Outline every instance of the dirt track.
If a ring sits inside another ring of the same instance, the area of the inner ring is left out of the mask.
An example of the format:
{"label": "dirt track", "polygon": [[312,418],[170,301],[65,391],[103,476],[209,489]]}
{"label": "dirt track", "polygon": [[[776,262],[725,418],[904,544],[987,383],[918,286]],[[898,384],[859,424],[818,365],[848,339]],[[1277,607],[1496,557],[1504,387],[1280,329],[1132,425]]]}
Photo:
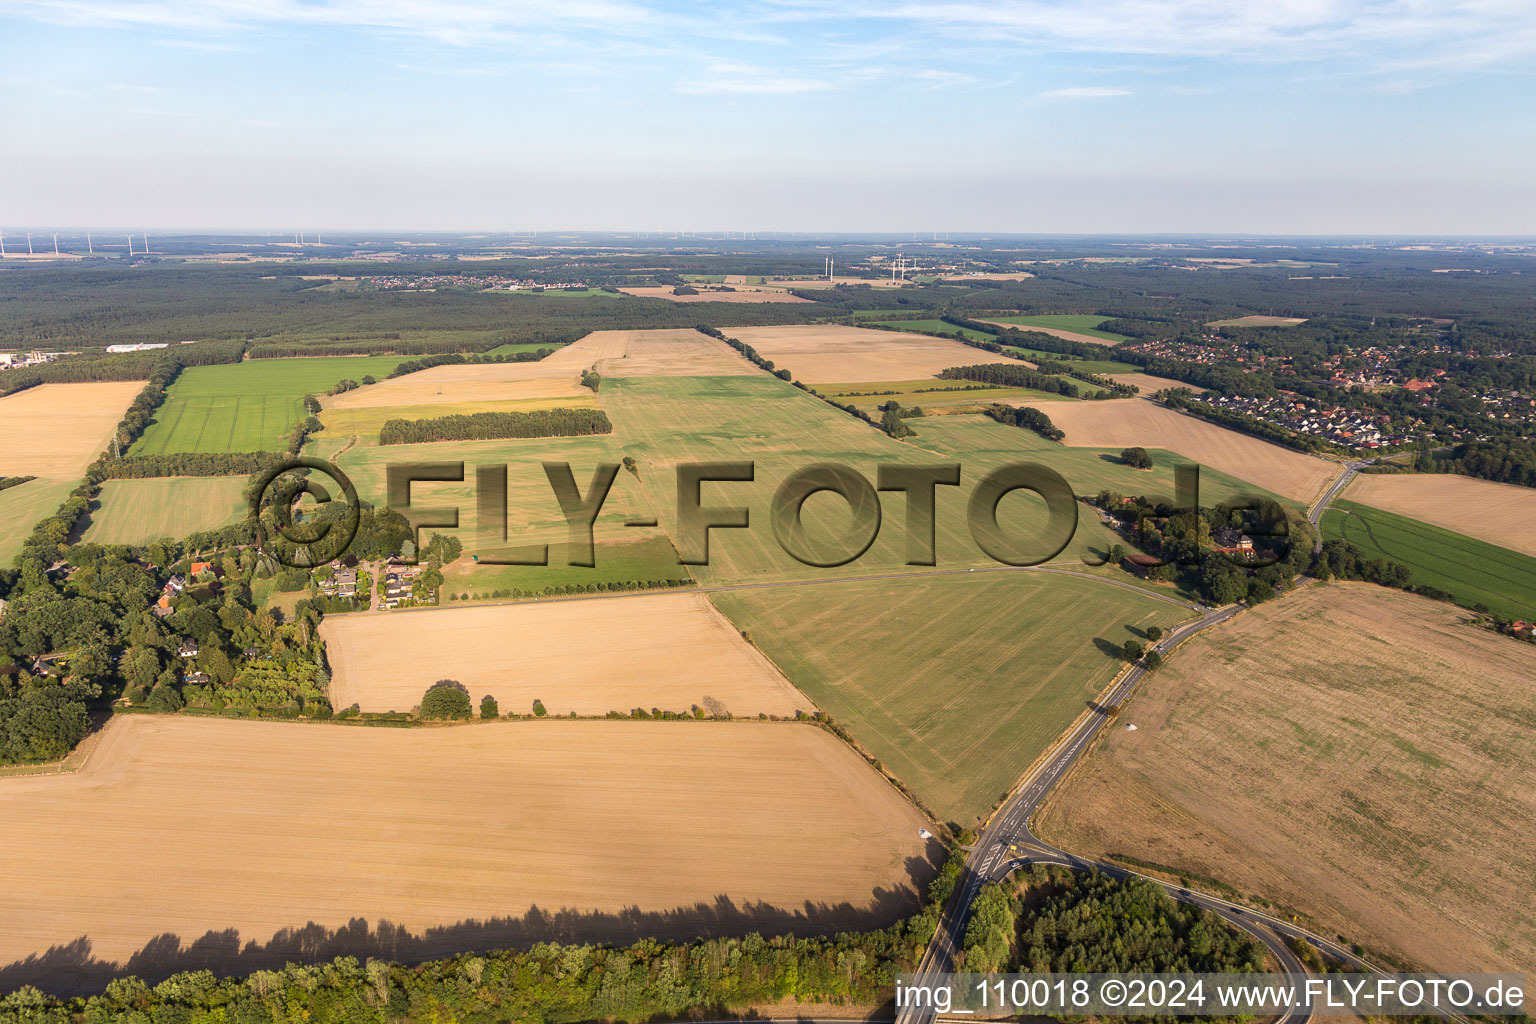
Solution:
{"label": "dirt track", "polygon": [[486,692],[495,696],[505,713],[528,714],[538,698],[552,715],[598,715],[640,707],[685,712],[692,707],[721,707],[738,716],[769,714],[791,717],[796,710],[815,711],[815,705],[792,686],[699,594],[666,594],[600,602],[586,601],[457,608],[418,612],[327,617],[321,627],[333,670],[332,703],[340,709],[358,702],[364,711],[409,710],[419,703],[427,686],[446,677],[467,685],[476,704]]}
{"label": "dirt track", "polygon": [[[837,738],[814,726],[764,723],[506,722],[411,730],[144,716],[115,720],[77,775],[0,779],[0,814],[8,835],[0,850],[0,973],[9,988],[26,982],[69,990],[97,978],[106,960],[152,976],[193,963],[244,969],[347,951],[421,957],[551,937],[616,939],[769,930],[830,931],[889,919],[913,907],[912,872],[926,879],[920,814]],[[14,962],[85,938],[88,947],[28,965]],[[303,941],[277,933],[310,925]],[[206,959],[182,950],[202,939]]]}

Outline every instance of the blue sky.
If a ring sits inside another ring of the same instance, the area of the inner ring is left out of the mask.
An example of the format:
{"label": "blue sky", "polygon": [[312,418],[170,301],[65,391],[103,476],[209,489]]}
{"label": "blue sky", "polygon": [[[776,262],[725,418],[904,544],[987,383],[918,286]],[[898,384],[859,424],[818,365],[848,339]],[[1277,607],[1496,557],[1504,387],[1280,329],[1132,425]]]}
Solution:
{"label": "blue sky", "polygon": [[425,0],[0,0],[0,138],[0,225],[431,229],[622,228],[1100,232],[1162,231],[1536,233],[1536,4],[1529,0],[1114,0],[930,3],[794,0],[746,4]]}

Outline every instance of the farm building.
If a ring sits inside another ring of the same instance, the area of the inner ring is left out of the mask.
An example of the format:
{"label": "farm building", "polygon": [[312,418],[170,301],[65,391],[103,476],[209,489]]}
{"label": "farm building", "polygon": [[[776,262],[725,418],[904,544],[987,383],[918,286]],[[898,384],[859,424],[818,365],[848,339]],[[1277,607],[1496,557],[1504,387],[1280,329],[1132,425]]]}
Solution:
{"label": "farm building", "polygon": [[1123,556],[1121,564],[1126,570],[1138,576],[1145,577],[1150,570],[1164,564],[1162,560],[1154,556],[1140,553],[1133,553]]}

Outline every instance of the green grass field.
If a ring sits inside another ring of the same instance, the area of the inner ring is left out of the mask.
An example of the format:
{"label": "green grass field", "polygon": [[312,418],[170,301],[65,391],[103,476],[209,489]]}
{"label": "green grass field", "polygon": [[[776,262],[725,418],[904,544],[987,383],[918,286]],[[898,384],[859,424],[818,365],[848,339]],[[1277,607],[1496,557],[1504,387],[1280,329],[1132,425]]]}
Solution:
{"label": "green grass field", "polygon": [[1098,325],[1111,318],[1094,314],[1066,314],[1064,315],[1048,315],[984,317],[988,320],[1017,325],[1024,328],[1033,327],[1042,327],[1070,331],[1114,342],[1121,342],[1129,340],[1121,335],[1098,330]]}
{"label": "green grass field", "polygon": [[53,513],[68,496],[78,481],[41,478],[0,491],[0,568],[8,568],[37,522]]}
{"label": "green grass field", "polygon": [[405,359],[401,356],[374,357],[328,357],[251,360],[237,364],[191,367],[183,371],[170,388],[153,421],[130,453],[281,451],[288,435],[304,415],[302,399],[307,392],[321,395],[341,379],[359,380],[367,374],[382,379]]}
{"label": "green grass field", "polygon": [[[919,435],[902,442],[784,383],[765,377],[605,379],[600,398],[625,449],[642,466],[642,480],[668,531],[675,530],[675,465],[680,462],[753,460],[757,477],[751,482],[705,485],[704,503],[747,506],[752,528],[711,531],[710,564],[693,571],[704,582],[798,579],[906,571],[905,498],[895,491],[882,494],[882,525],[872,546],[855,561],[836,568],[807,567],[781,550],[767,517],[774,492],[788,475],[814,462],[834,462],[849,466],[873,482],[882,463],[960,462],[961,486],[937,488],[935,546],[939,567],[988,566],[996,563],[975,544],[966,521],[966,506],[973,486],[990,470],[1034,451],[1039,436],[979,417],[939,416],[907,421]],[[817,541],[837,538],[850,522],[844,501],[826,494],[813,496],[803,508],[807,532]],[[1077,534],[1056,561],[1098,560],[1114,537],[1089,515],[1080,514]],[[1005,499],[1002,515],[1022,532],[1038,524],[1043,504],[1021,493]],[[1091,465],[1104,476],[1137,472],[1098,460],[1096,453],[1050,445],[1071,466]],[[940,453],[929,438],[946,436],[957,443]],[[1155,474],[1136,474],[1137,482],[1146,487]],[[950,422],[967,429],[945,429]]]}
{"label": "green grass field", "polygon": [[[409,445],[348,447],[336,461],[351,478],[363,500],[378,505],[386,504],[386,472],[389,465],[426,462],[464,463],[464,482],[423,482],[412,485],[412,506],[458,508],[460,529],[425,531],[456,534],[464,545],[464,556],[447,571],[449,590],[489,598],[493,591],[519,589],[530,592],[568,584],[604,584],[611,581],[686,579],[688,575],[661,529],[625,527],[627,520],[657,518],[636,475],[621,469],[594,525],[595,567],[569,566],[568,529],[541,462],[568,462],[578,485],[585,494],[597,463],[619,463],[624,453],[613,434],[587,437],[449,442]],[[483,538],[478,520],[476,472],[476,466],[505,466],[507,473],[507,545],[549,544],[549,566],[497,566],[477,563],[474,556],[491,557],[502,542]],[[323,458],[335,457],[339,439],[318,435],[306,451]]]}
{"label": "green grass field", "polygon": [[1481,604],[1493,613],[1509,619],[1536,619],[1536,558],[1509,550],[1412,519],[1347,500],[1336,500],[1324,515],[1321,528],[1325,540],[1343,538],[1370,557],[1380,557],[1401,563],[1411,571],[1413,583],[1436,587],[1453,595],[1457,602],[1469,608]]}
{"label": "green grass field", "polygon": [[108,544],[145,544],[163,538],[181,539],[195,532],[217,529],[241,521],[248,513],[241,494],[248,481],[246,477],[178,478],[110,480],[103,485],[97,505],[90,515],[90,524],[82,537],[82,542]]}
{"label": "green grass field", "polygon": [[1178,607],[1097,581],[1012,570],[876,582],[844,582],[713,594],[714,603],[803,691],[841,724],[934,812],[963,826],[973,826],[1113,677],[1123,663],[1109,652],[1151,624],[1167,629],[1188,615]]}

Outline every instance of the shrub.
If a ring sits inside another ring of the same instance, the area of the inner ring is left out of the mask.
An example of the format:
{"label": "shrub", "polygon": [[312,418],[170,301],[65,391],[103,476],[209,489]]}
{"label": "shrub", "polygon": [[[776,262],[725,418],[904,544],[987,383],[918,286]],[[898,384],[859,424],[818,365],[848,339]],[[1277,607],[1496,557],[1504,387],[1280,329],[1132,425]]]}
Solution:
{"label": "shrub", "polygon": [[480,717],[485,720],[494,719],[499,718],[499,707],[497,702],[492,695],[487,694],[482,700],[480,706]]}
{"label": "shrub", "polygon": [[420,706],[419,716],[425,720],[466,720],[470,718],[472,710],[471,702],[467,689],[460,683],[454,680],[444,679],[432,685],[425,693]]}
{"label": "shrub", "polygon": [[532,710],[535,717],[546,717],[547,711],[541,700],[535,699],[532,706]]}

